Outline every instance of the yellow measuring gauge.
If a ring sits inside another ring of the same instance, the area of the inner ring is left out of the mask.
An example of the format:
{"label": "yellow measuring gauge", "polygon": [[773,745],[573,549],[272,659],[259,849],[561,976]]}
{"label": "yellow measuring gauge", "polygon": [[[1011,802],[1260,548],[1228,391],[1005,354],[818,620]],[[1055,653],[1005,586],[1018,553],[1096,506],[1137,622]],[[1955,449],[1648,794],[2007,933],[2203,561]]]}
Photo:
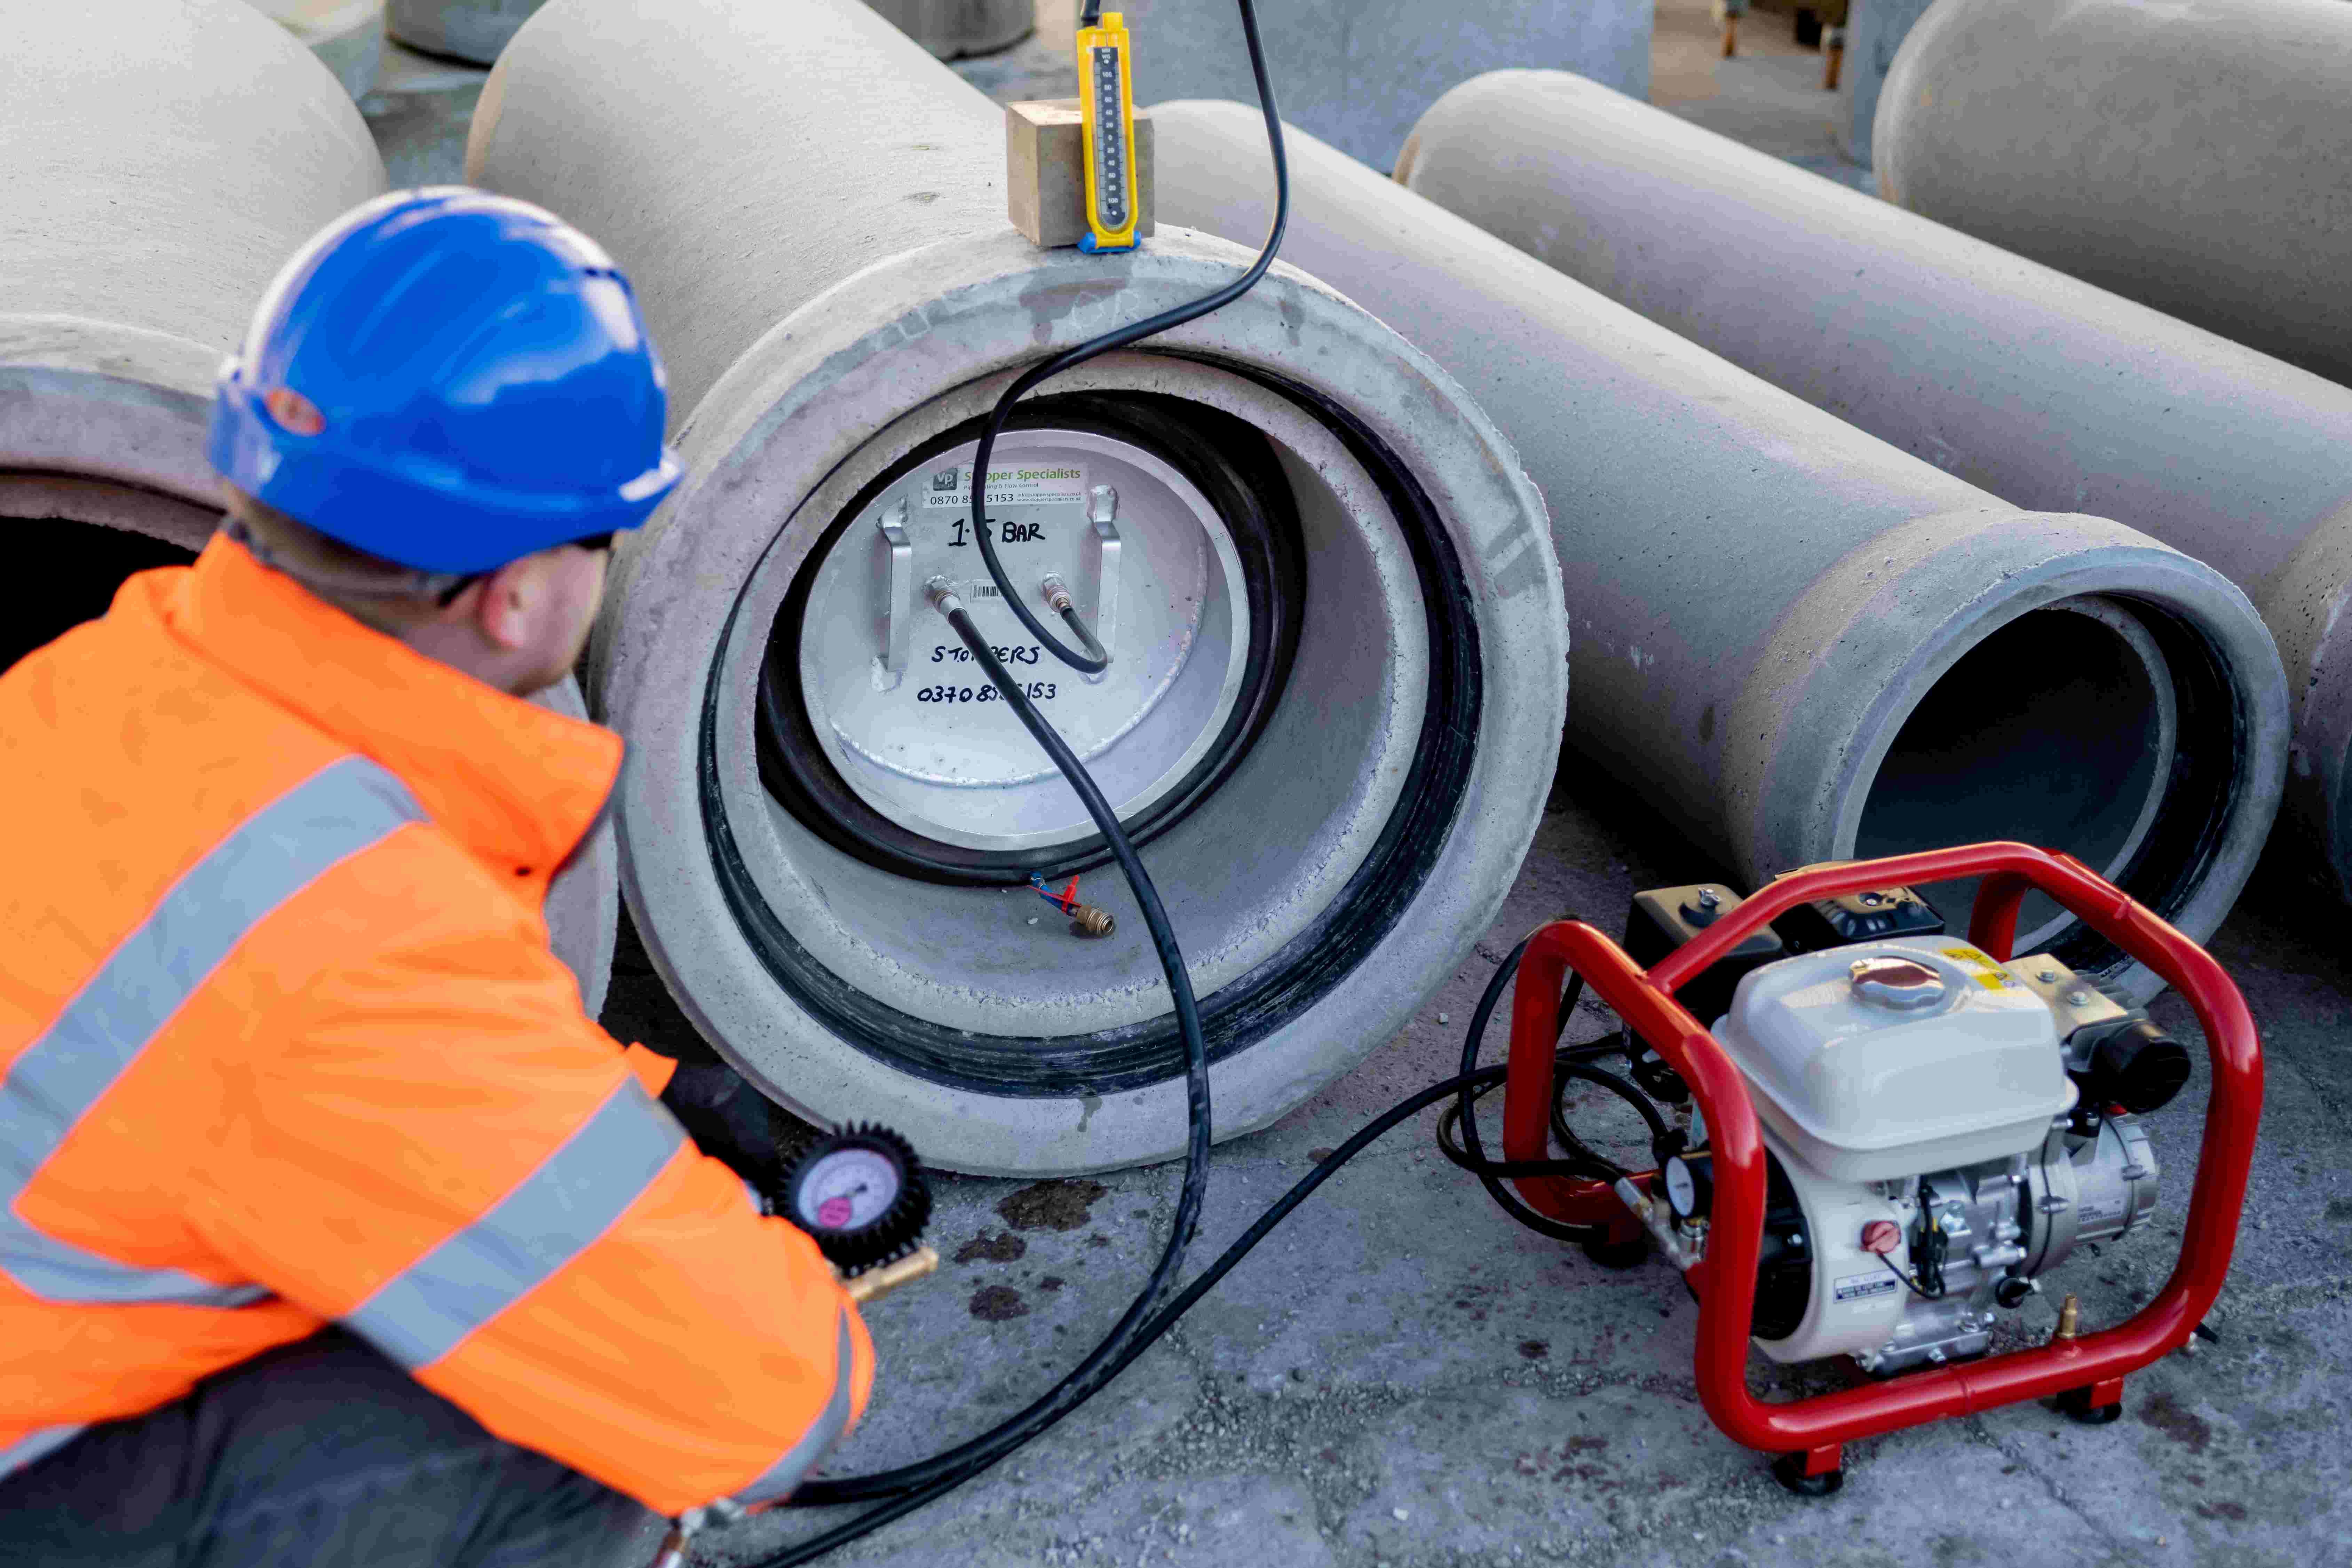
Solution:
{"label": "yellow measuring gauge", "polygon": [[1127,250],[1135,247],[1138,201],[1133,163],[1134,133],[1129,58],[1130,38],[1120,12],[1102,15],[1097,25],[1081,27],[1076,34],[1076,63],[1079,81],[1087,233],[1079,239],[1079,248],[1091,252]]}

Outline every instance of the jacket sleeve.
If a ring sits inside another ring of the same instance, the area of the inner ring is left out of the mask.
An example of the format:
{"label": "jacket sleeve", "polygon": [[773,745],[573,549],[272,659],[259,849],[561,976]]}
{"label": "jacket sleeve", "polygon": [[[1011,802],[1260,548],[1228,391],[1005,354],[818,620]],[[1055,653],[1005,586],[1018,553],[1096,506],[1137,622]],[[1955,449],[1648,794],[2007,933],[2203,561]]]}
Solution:
{"label": "jacket sleeve", "polygon": [[667,1515],[724,1497],[758,1503],[784,1495],[863,1412],[874,1356],[859,1318],[812,1241],[783,1220],[761,1217],[740,1180],[695,1149],[610,1038],[580,1011],[575,989],[519,906],[511,921],[482,913],[515,905],[484,878],[473,889],[446,886],[472,872],[451,846],[440,876],[381,878],[345,889],[313,918],[320,962],[246,1006],[270,1032],[225,1065],[224,1115],[197,1168],[204,1200],[191,1208],[212,1245],[261,1285],[362,1335],[503,1438],[547,1454]]}

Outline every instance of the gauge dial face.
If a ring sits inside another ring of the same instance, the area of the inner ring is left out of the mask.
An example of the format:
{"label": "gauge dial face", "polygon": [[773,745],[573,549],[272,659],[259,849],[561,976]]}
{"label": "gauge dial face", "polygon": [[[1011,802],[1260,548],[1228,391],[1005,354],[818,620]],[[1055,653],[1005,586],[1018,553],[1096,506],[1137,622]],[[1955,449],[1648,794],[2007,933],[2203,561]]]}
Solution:
{"label": "gauge dial face", "polygon": [[1687,1163],[1677,1155],[1667,1161],[1663,1171],[1665,1192],[1670,1207],[1678,1217],[1688,1218],[1695,1208],[1697,1195],[1696,1180]]}
{"label": "gauge dial face", "polygon": [[824,1154],[814,1164],[793,1197],[799,1221],[808,1230],[841,1232],[861,1229],[883,1218],[899,1196],[903,1179],[897,1163],[878,1150],[851,1146]]}

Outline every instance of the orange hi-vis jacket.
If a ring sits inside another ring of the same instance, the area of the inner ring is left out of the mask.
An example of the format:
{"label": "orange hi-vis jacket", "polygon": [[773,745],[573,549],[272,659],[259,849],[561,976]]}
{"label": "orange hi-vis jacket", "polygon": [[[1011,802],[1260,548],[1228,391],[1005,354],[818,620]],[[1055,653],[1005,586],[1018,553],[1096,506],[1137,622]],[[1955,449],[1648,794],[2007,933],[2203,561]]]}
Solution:
{"label": "orange hi-vis jacket", "polygon": [[758,1503],[786,1493],[862,1412],[874,1370],[866,1332],[814,1244],[783,1220],[761,1217],[742,1182],[696,1150],[657,1099],[659,1058],[625,1051],[583,1014],[574,979],[551,954],[541,907],[550,879],[600,816],[621,762],[618,737],[507,696],[374,633],[217,537],[195,565],[134,575],[103,619],[80,626],[0,677],[0,1475],[37,1459],[86,1426],[156,1408],[210,1373],[334,1322],[360,1335],[493,1430],[671,1514],[722,1498]]}

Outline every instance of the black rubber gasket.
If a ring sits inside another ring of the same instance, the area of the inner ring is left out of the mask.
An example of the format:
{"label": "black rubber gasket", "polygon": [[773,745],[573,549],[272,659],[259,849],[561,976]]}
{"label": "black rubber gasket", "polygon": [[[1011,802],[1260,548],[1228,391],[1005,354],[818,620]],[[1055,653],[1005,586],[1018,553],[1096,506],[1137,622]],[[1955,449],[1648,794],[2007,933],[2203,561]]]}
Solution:
{"label": "black rubber gasket", "polygon": [[[1421,584],[1431,661],[1422,739],[1390,819],[1362,864],[1318,918],[1259,965],[1201,1000],[1205,1045],[1213,1063],[1255,1044],[1345,983],[1416,899],[1441,856],[1473,774],[1484,695],[1478,626],[1467,580],[1432,502],[1397,457],[1350,413],[1309,390],[1264,372],[1206,356],[1170,355],[1195,359],[1255,381],[1314,411],[1375,480],[1399,522]],[[956,1030],[892,1008],[841,981],[794,939],[761,897],[737,845],[719,792],[718,757],[719,668],[715,660],[705,691],[698,752],[699,807],[718,886],[745,937],[783,992],[843,1040],[891,1068],[946,1087],[1013,1098],[1065,1098],[1143,1088],[1183,1074],[1182,1050],[1172,1016],[1082,1036],[1045,1039]],[[722,648],[734,634],[731,617],[719,640]]]}
{"label": "black rubber gasket", "polygon": [[[1297,642],[1299,608],[1305,598],[1305,551],[1287,489],[1265,436],[1232,416],[1156,394],[1120,397],[1075,394],[1039,397],[1021,406],[1007,429],[1076,429],[1119,439],[1165,460],[1200,489],[1226,525],[1240,563],[1251,628],[1242,689],[1217,737],[1191,772],[1150,807],[1122,823],[1138,847],[1176,824],[1225,779],[1255,743],[1283,691]],[[843,780],[813,727],[799,679],[797,648],[815,573],[803,572],[792,586],[772,625],[760,680],[755,729],[761,781],[802,825],[845,852],[897,875],[954,886],[1019,886],[1033,873],[1056,879],[1108,864],[1108,847],[1099,835],[1034,851],[985,851],[950,845],[908,829],[874,809]],[[975,417],[926,442],[865,488],[817,541],[808,558],[814,563],[910,469],[977,437],[984,420]]]}
{"label": "black rubber gasket", "polygon": [[[2179,725],[2168,794],[2140,847],[2113,879],[2114,884],[2166,920],[2173,919],[2200,885],[2220,848],[2245,784],[2236,761],[2246,753],[2251,722],[2236,685],[2211,643],[2179,616],[2152,602],[2119,594],[2106,596],[2126,601],[2158,646],[2173,678]],[[2126,959],[2126,953],[2080,921],[2050,951],[2069,968],[2087,973],[2106,971]]]}

